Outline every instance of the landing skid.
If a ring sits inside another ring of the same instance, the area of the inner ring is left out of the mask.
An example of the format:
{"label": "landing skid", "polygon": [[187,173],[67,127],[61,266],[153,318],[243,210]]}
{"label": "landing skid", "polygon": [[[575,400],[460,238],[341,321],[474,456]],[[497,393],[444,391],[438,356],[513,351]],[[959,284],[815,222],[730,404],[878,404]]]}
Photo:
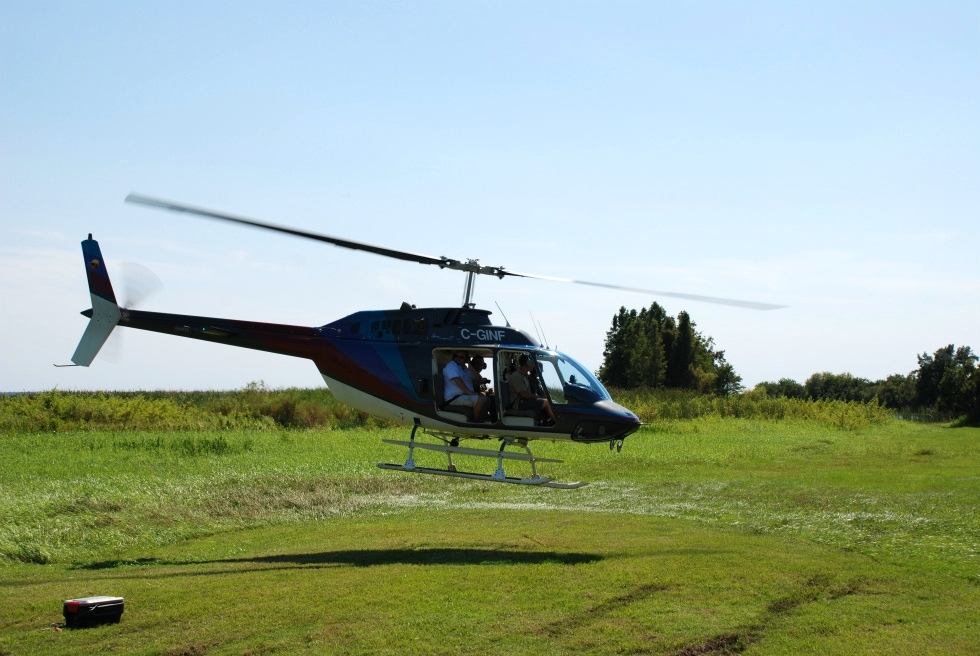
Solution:
{"label": "landing skid", "polygon": [[[560,463],[564,461],[548,458],[535,457],[525,441],[503,439],[498,451],[455,446],[456,440],[443,440],[442,445],[416,441],[415,437],[419,426],[415,425],[409,441],[383,439],[384,443],[408,448],[408,458],[404,464],[378,463],[379,468],[393,470],[511,484],[526,485],[563,489],[572,489],[584,487],[587,483],[581,482],[564,483],[539,475],[536,470],[536,463],[541,462]],[[458,471],[452,460],[453,454],[493,458],[497,459],[497,469],[493,475]],[[416,466],[414,459],[414,449],[430,450],[445,453],[448,459],[448,466],[446,470]],[[521,478],[504,475],[503,460],[516,460],[530,463],[532,471],[531,478]],[[503,450],[510,445],[521,446],[527,453],[514,453]]]}

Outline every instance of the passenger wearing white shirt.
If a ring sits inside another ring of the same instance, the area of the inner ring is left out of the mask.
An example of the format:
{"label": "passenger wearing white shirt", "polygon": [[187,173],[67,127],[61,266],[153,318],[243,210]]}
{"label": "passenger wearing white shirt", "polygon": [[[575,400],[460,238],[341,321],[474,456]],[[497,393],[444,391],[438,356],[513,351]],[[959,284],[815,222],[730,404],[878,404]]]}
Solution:
{"label": "passenger wearing white shirt", "polygon": [[443,369],[444,385],[444,405],[451,403],[455,405],[461,405],[473,408],[473,421],[481,421],[486,400],[485,394],[477,392],[472,374],[466,366],[469,360],[468,352],[463,351],[455,351],[452,360]]}

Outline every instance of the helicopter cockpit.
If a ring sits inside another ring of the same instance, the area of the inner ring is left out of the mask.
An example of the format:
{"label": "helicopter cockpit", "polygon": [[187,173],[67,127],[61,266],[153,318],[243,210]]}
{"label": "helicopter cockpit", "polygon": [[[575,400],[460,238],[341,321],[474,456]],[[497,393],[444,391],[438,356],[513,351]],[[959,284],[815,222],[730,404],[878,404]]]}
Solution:
{"label": "helicopter cockpit", "polygon": [[603,400],[611,400],[611,396],[598,379],[582,365],[569,356],[559,352],[545,349],[516,351],[501,350],[497,355],[501,370],[500,378],[505,380],[512,372],[516,371],[518,358],[523,354],[529,355],[535,364],[532,368],[532,385],[537,387],[537,393],[548,398],[553,405],[591,404]]}
{"label": "helicopter cockpit", "polygon": [[582,365],[570,357],[557,351],[540,350],[533,353],[539,374],[543,380],[548,394],[553,404],[561,405],[572,404],[591,404],[601,400],[611,400],[611,396],[598,379]]}

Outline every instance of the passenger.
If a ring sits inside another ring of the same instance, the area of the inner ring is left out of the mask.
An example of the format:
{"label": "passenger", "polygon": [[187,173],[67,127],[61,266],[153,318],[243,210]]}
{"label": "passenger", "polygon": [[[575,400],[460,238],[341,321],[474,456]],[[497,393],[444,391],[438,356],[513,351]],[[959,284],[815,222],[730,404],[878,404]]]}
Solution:
{"label": "passenger", "polygon": [[521,354],[518,360],[519,370],[509,376],[508,383],[511,402],[511,409],[525,410],[532,409],[537,412],[539,419],[542,412],[548,415],[549,419],[542,421],[541,425],[555,426],[555,415],[547,398],[535,395],[532,391],[534,387],[531,380],[531,358],[526,354]]}
{"label": "passenger", "polygon": [[497,414],[496,401],[493,388],[488,386],[489,380],[482,375],[487,366],[482,355],[476,355],[471,358],[468,366],[468,370],[472,377],[473,381],[473,388],[477,393],[481,393],[486,396],[488,417],[491,423],[496,423],[497,419]]}
{"label": "passenger", "polygon": [[488,396],[493,394],[493,389],[487,386],[488,380],[484,377],[482,372],[487,368],[483,356],[476,355],[471,358],[468,369],[473,379],[473,389],[478,392],[485,392]]}
{"label": "passenger", "polygon": [[484,409],[486,402],[486,396],[476,392],[471,373],[466,366],[469,359],[468,353],[464,351],[458,351],[453,354],[452,360],[443,369],[444,385],[444,399],[443,408],[451,403],[473,408],[473,421],[482,421]]}

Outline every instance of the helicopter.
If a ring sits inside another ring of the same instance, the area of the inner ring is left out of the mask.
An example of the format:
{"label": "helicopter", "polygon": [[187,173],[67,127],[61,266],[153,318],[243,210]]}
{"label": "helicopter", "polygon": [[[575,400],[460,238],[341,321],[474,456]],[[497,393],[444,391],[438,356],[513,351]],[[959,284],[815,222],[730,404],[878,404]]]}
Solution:
{"label": "helicopter", "polygon": [[[572,357],[547,346],[522,329],[492,324],[489,311],[477,308],[473,299],[476,276],[519,277],[589,285],[761,310],[782,308],[773,304],[650,290],[517,272],[501,267],[481,265],[477,259],[460,260],[419,254],[333,237],[216,211],[130,193],[125,202],[258,228],[392,258],[465,272],[462,306],[421,308],[405,303],[396,309],[359,311],[321,326],[300,326],[137,310],[119,306],[98,242],[90,235],[81,242],[92,306],[81,313],[90,319],[72,359],[73,366],[90,366],[115,326],[120,326],[308,359],[314,363],[330,391],[340,401],[369,414],[411,428],[408,440],[382,440],[388,444],[409,449],[404,463],[377,463],[383,469],[506,483],[568,489],[584,486],[584,482],[561,482],[537,473],[537,463],[562,461],[535,456],[528,445],[535,440],[582,443],[606,443],[620,451],[625,438],[640,428],[641,422],[633,412],[615,402],[596,376]],[[447,391],[444,370],[460,354],[489,361],[489,377],[481,380],[496,391],[486,397],[489,413],[475,413],[473,408],[453,402],[457,398]],[[510,392],[509,378],[522,375],[522,368],[534,392],[547,400],[555,419],[544,422],[536,409],[519,409]],[[488,457],[498,462],[493,474],[457,470],[453,455]],[[442,452],[448,460],[446,468],[424,467],[415,463],[415,449]],[[515,476],[504,473],[504,461],[521,461],[530,465],[531,475]],[[501,442],[497,449],[460,447],[462,439]]]}

